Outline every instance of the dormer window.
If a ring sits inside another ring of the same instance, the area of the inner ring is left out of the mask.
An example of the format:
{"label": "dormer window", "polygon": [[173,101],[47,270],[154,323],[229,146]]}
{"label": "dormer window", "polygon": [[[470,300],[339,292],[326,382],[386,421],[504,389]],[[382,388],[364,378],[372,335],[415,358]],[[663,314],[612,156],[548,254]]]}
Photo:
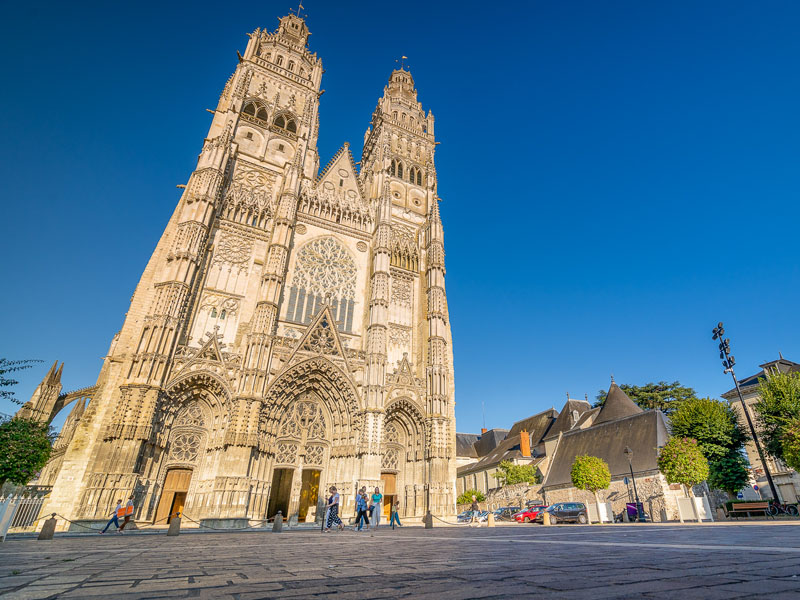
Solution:
{"label": "dormer window", "polygon": [[289,71],[294,71],[295,64],[294,61],[289,61],[288,65],[287,67]]}
{"label": "dormer window", "polygon": [[283,57],[279,55],[276,60],[276,64],[279,66],[282,66],[283,64]]}

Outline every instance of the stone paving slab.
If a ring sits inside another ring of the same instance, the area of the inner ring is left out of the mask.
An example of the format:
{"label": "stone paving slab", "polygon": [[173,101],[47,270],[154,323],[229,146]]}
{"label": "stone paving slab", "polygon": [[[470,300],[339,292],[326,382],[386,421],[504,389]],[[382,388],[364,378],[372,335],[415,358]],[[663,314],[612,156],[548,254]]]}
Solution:
{"label": "stone paving slab", "polygon": [[185,534],[176,537],[139,533],[122,536],[58,536],[50,542],[18,537],[0,544],[0,595],[1,599],[113,598],[122,600],[172,598],[251,600],[271,598],[326,598],[330,599],[433,598],[439,600],[475,598],[678,598],[727,599],[769,594],[771,598],[800,598],[800,528],[791,524],[654,526],[634,524],[623,526],[569,526],[547,527],[526,525],[493,528],[444,527],[427,530],[419,528],[323,534],[317,531],[287,531],[276,535],[268,531]]}

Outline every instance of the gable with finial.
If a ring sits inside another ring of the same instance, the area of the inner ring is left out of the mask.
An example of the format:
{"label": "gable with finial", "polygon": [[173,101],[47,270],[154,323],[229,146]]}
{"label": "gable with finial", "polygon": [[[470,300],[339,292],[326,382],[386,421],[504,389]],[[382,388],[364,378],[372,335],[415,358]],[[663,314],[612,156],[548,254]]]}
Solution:
{"label": "gable with finial", "polygon": [[316,182],[318,189],[334,192],[338,195],[354,197],[363,202],[365,196],[362,184],[358,177],[357,171],[350,148],[349,143],[346,143],[337,151],[319,175]]}
{"label": "gable with finial", "polygon": [[394,387],[416,388],[422,386],[422,381],[414,375],[411,363],[408,359],[408,353],[404,351],[403,358],[398,362],[398,366],[393,373],[387,375],[387,382]]}
{"label": "gable with finial", "polygon": [[342,360],[345,364],[345,371],[349,372],[346,355],[337,330],[336,323],[330,306],[326,304],[322,310],[314,318],[297,344],[288,360],[289,365],[301,359],[301,354],[321,355],[331,358]]}

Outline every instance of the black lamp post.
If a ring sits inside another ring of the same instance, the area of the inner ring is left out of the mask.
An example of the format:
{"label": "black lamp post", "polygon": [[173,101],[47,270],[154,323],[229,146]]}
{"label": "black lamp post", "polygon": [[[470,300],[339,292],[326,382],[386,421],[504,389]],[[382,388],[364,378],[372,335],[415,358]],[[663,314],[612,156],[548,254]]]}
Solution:
{"label": "black lamp post", "polygon": [[[631,479],[633,486],[637,515],[637,520],[641,522],[645,522],[643,506],[639,499],[632,465],[632,461],[633,451],[627,445],[623,451],[628,459],[631,477]],[[627,506],[626,511],[627,513]]]}
{"label": "black lamp post", "polygon": [[759,456],[775,502],[779,502],[780,500],[775,486],[763,451],[747,406],[742,394],[737,377],[735,375],[733,367],[735,363],[735,359],[730,353],[730,339],[723,339],[725,331],[722,322],[719,322],[717,327],[713,329],[712,339],[715,340],[719,339],[720,358],[724,367],[724,373],[730,373],[733,379],[738,396]]}

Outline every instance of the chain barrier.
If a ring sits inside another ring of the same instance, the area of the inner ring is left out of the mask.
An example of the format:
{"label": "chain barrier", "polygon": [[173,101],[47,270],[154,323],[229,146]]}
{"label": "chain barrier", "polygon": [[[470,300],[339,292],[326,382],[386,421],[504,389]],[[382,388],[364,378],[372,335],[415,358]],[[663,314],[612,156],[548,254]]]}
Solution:
{"label": "chain barrier", "polygon": [[[199,527],[216,531],[240,531],[250,529],[256,529],[261,526],[254,525],[238,528],[217,528],[205,525],[204,525],[188,516],[184,514],[179,514],[180,518],[185,518],[194,523],[198,525]],[[263,520],[257,521],[257,523],[267,523],[269,522],[268,518]]]}
{"label": "chain barrier", "polygon": [[471,522],[461,523],[458,522],[454,523],[449,522],[442,519],[434,515],[432,515],[433,517],[439,521],[440,521],[449,525],[469,525],[473,524]]}
{"label": "chain barrier", "polygon": [[[37,519],[37,521],[45,518],[58,517],[78,527],[92,531],[102,531],[105,529],[88,526],[71,520],[57,513],[53,513],[50,515]],[[140,526],[136,525],[137,530],[147,529],[154,526],[159,523],[180,515],[180,513],[175,513],[154,522],[155,523]]]}

